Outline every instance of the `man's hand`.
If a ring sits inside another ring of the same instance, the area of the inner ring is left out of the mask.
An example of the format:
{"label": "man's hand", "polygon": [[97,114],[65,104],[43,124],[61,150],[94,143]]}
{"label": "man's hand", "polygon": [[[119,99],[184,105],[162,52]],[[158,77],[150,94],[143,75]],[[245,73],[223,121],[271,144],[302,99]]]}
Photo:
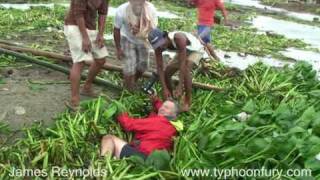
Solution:
{"label": "man's hand", "polygon": [[166,100],[170,98],[172,96],[170,92],[167,88],[164,88],[163,91],[163,98]]}
{"label": "man's hand", "polygon": [[124,53],[121,47],[119,47],[119,49],[118,47],[116,51],[117,55],[117,59],[119,60],[122,60],[123,56],[124,58]]}
{"label": "man's hand", "polygon": [[96,41],[95,42],[100,49],[104,47],[104,40],[103,36],[104,35],[98,34],[96,38]]}
{"label": "man's hand", "polygon": [[92,48],[90,40],[87,36],[86,38],[83,38],[82,45],[82,50],[86,53],[90,52]]}
{"label": "man's hand", "polygon": [[183,86],[183,85],[179,83],[179,84],[174,92],[175,97],[178,98],[182,96]]}
{"label": "man's hand", "polygon": [[157,96],[155,92],[154,94],[150,94],[149,97],[151,101],[155,101],[157,98]]}

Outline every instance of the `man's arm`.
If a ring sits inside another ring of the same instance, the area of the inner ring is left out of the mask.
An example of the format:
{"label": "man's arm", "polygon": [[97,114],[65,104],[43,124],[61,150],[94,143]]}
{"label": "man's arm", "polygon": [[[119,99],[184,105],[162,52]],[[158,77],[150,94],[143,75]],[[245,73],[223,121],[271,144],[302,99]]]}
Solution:
{"label": "man's arm", "polygon": [[78,1],[74,1],[74,8],[73,15],[75,16],[77,25],[78,25],[82,38],[82,49],[84,52],[88,52],[91,51],[91,45],[90,40],[88,34],[86,30],[86,27],[84,18],[84,14],[86,10],[86,1],[84,0],[76,0]]}
{"label": "man's arm", "polygon": [[121,42],[121,33],[119,28],[114,27],[113,33],[114,35],[114,40],[116,49],[117,57],[120,61],[124,55],[123,50],[122,51],[120,40]]}
{"label": "man's arm", "polygon": [[188,68],[187,67],[187,48],[186,50],[187,43],[187,39],[184,34],[180,33],[177,33],[174,38],[177,48],[178,59],[180,67],[179,65],[179,69],[180,70],[179,77],[179,83],[177,89],[176,96],[178,97],[182,95],[182,91],[185,78],[188,79],[185,77],[190,75],[186,72]]}
{"label": "man's arm", "polygon": [[218,9],[220,9],[222,12],[222,14],[224,18],[224,24],[227,25],[228,23],[228,13],[224,6],[223,2],[222,2],[219,0],[217,1],[216,1]]}
{"label": "man's arm", "polygon": [[98,18],[98,33],[96,38],[96,42],[99,48],[102,48],[104,45],[104,40],[103,36],[105,29],[105,24],[108,11],[108,7],[109,1],[103,1],[101,6],[98,10],[99,17]]}
{"label": "man's arm", "polygon": [[154,125],[154,122],[151,120],[153,119],[145,118],[132,118],[126,113],[122,113],[117,117],[118,121],[125,131],[130,132],[146,132],[151,130],[150,126]]}
{"label": "man's arm", "polygon": [[159,76],[160,81],[162,86],[164,99],[166,99],[171,96],[171,95],[166,84],[164,75],[163,64],[162,50],[161,49],[157,49],[156,48],[155,53],[157,68],[157,72]]}
{"label": "man's arm", "polygon": [[123,49],[122,51],[120,40],[121,42],[121,28],[123,23],[123,19],[120,13],[121,13],[119,9],[118,9],[116,13],[114,24],[114,30],[113,30],[115,46],[116,46],[117,57],[120,61],[122,59],[123,55]]}
{"label": "man's arm", "polygon": [[150,95],[150,99],[152,103],[153,107],[153,110],[156,114],[160,108],[161,107],[163,103],[161,99],[155,95]]}
{"label": "man's arm", "polygon": [[117,117],[118,121],[125,131],[129,132],[134,130],[134,118],[129,117],[128,113],[122,113]]}

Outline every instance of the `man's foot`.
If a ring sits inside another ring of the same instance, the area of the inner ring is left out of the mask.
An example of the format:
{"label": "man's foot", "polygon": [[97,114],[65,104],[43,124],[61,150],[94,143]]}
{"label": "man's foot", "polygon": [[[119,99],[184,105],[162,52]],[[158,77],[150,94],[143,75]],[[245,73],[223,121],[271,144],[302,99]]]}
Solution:
{"label": "man's foot", "polygon": [[74,111],[72,112],[76,112],[80,110],[80,108],[79,103],[74,103],[67,101],[66,100],[65,104],[69,110]]}
{"label": "man's foot", "polygon": [[92,89],[82,88],[81,92],[80,93],[81,95],[90,97],[97,98],[98,96],[99,95],[95,93]]}

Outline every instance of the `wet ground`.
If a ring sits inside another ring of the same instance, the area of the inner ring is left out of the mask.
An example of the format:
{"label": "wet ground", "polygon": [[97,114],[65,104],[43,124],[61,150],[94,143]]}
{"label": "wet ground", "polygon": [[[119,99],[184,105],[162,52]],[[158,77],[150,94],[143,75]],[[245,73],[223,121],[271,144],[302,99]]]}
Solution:
{"label": "wet ground", "polygon": [[[42,122],[46,125],[49,125],[53,123],[52,119],[53,119],[59,114],[67,110],[64,102],[69,100],[70,94],[70,86],[67,75],[59,72],[35,65],[25,64],[19,64],[19,68],[1,68],[0,70],[2,82],[0,85],[0,121],[8,123],[11,129],[16,130],[30,125],[34,122]],[[99,86],[95,86],[95,90],[100,93],[108,94],[111,97],[115,95],[115,92],[109,91],[107,88]],[[80,97],[84,100],[89,99],[86,97]]]}

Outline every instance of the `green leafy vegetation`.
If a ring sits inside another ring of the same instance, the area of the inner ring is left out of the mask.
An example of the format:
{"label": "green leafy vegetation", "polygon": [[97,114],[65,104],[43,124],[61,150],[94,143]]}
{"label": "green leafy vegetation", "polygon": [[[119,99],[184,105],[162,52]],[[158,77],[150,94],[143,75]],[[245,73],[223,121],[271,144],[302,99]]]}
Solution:
{"label": "green leafy vegetation", "polygon": [[[194,73],[194,80],[199,82],[213,84],[224,89],[222,93],[193,89],[193,105],[190,113],[181,114],[178,119],[183,122],[184,128],[174,140],[174,147],[172,152],[156,151],[145,162],[136,157],[120,160],[107,157],[99,157],[100,140],[104,134],[113,134],[128,141],[132,140],[132,134],[123,132],[116,120],[116,115],[124,109],[136,117],[147,116],[144,105],[148,98],[144,94],[123,92],[117,101],[113,100],[108,97],[101,97],[95,100],[82,102],[83,112],[77,114],[66,112],[61,114],[56,118],[53,126],[47,127],[41,124],[36,124],[23,130],[24,136],[12,144],[4,146],[0,143],[0,179],[7,179],[13,168],[30,169],[45,169],[48,173],[49,179],[54,179],[50,171],[55,166],[66,169],[90,168],[97,169],[106,169],[108,173],[106,179],[184,179],[181,171],[189,168],[224,169],[230,168],[259,169],[263,168],[274,169],[300,169],[307,168],[312,170],[312,177],[308,179],[320,179],[320,161],[315,158],[320,152],[320,84],[316,77],[316,73],[308,63],[297,63],[294,68],[275,69],[261,64],[254,65],[242,72],[238,72],[232,76],[225,75],[229,69],[220,64],[213,64],[209,73]],[[54,40],[51,45],[60,45],[64,38],[62,33],[65,8],[57,5],[54,9],[36,8],[26,11],[0,9],[0,32],[1,37],[20,38],[27,36],[33,37],[38,34],[45,34],[42,38]],[[291,46],[301,48],[307,46],[302,41],[287,39],[280,35],[272,36],[257,34],[256,30],[247,26],[244,21],[253,15],[252,12],[244,13],[240,10],[239,14],[230,15],[233,20],[240,19],[241,23],[240,28],[232,29],[218,25],[212,33],[214,43],[219,49],[259,55],[279,55],[276,53]],[[167,9],[173,9],[183,18],[179,19],[166,19],[160,18],[159,25],[161,29],[170,31],[175,30],[194,31],[196,26],[195,17],[195,11],[175,6],[170,2]],[[120,85],[122,81],[119,73],[103,72],[102,77]],[[6,66],[15,60],[1,55],[0,65]],[[111,34],[113,18],[108,17],[106,33]],[[249,117],[241,121],[237,120],[236,116],[244,111]],[[283,175],[279,177],[268,177],[265,179],[291,179]],[[30,88],[40,90],[41,86],[33,83]],[[0,123],[0,133],[8,126]],[[43,48],[43,45],[35,44],[34,48]],[[52,32],[47,32],[48,27],[54,28]],[[113,1],[114,5],[123,1]],[[159,95],[160,88],[159,83],[157,89]]]}
{"label": "green leafy vegetation", "polygon": [[[299,63],[292,69],[287,68],[280,70],[258,64],[241,73],[237,77],[217,79],[209,79],[200,74],[195,77],[198,81],[204,79],[226,89],[221,93],[210,92],[199,90],[194,90],[193,106],[190,113],[180,115],[179,120],[183,121],[185,128],[174,140],[175,144],[173,152],[157,151],[145,162],[135,157],[124,160],[118,160],[99,157],[100,138],[105,134],[112,134],[128,140],[132,138],[131,134],[124,133],[115,119],[116,113],[124,108],[135,116],[146,116],[143,105],[147,98],[142,94],[129,94],[124,92],[118,102],[101,96],[98,100],[81,103],[84,110],[81,114],[71,114],[67,112],[58,117],[54,126],[47,128],[39,124],[25,130],[25,137],[20,139],[17,143],[0,149],[0,160],[1,164],[0,177],[6,177],[11,172],[13,167],[28,168],[44,168],[49,172],[53,165],[63,168],[84,168],[89,166],[93,168],[106,168],[109,173],[107,177],[112,178],[131,179],[137,177],[147,177],[159,179],[174,179],[182,177],[181,170],[188,168],[253,168],[258,169],[263,167],[272,169],[307,168],[312,169],[314,178],[320,175],[319,162],[315,157],[320,151],[319,125],[320,121],[320,84],[315,77],[315,73],[309,64]],[[234,121],[235,115],[244,111],[251,115],[246,121]]]}

